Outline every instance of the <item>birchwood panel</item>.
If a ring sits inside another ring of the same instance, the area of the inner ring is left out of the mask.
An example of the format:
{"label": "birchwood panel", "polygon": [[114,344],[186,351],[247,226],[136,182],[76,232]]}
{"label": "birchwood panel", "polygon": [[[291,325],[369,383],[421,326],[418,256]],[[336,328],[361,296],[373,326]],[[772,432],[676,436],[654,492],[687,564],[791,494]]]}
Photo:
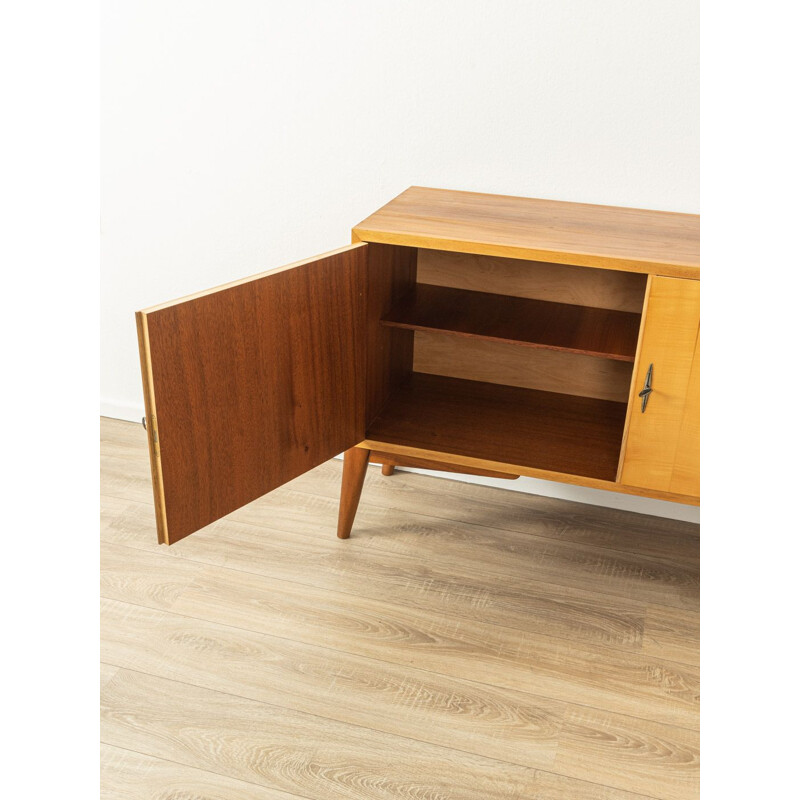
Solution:
{"label": "birchwood panel", "polygon": [[[699,367],[699,344],[700,290],[698,281],[651,276],[649,287],[641,340],[636,361],[626,424],[626,433],[618,478],[624,484],[671,492],[677,459],[682,459],[681,472],[674,484],[686,490],[688,495],[699,496]],[[652,363],[652,391],[646,409],[643,413],[638,394],[644,384],[646,375]],[[685,416],[689,416],[686,427],[682,437]]]}
{"label": "birchwood panel", "polygon": [[670,490],[686,494],[699,494],[700,478],[700,338],[698,334],[692,361],[692,365],[686,395],[686,400],[675,455]]}
{"label": "birchwood panel", "polygon": [[699,215],[454,191],[414,186],[405,191],[353,228],[354,238],[364,241],[601,268],[699,279]]}
{"label": "birchwood panel", "polygon": [[418,253],[417,280],[422,283],[548,301],[637,313],[641,313],[646,283],[646,275],[612,270],[599,270],[569,265],[434,250],[420,249]]}

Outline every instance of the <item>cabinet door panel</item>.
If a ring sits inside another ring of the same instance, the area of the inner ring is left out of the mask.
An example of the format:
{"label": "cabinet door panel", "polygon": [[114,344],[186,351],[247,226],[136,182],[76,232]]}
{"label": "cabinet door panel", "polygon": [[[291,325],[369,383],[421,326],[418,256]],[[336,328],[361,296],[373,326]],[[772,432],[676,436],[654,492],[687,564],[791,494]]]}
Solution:
{"label": "cabinet door panel", "polygon": [[699,496],[700,457],[700,338],[698,334],[693,358],[684,411],[669,492],[680,494]]}
{"label": "cabinet door panel", "polygon": [[137,313],[159,540],[171,544],[294,478],[365,439],[364,365],[365,283],[368,244],[360,244]]}
{"label": "cabinet door panel", "polygon": [[[619,481],[625,485],[699,497],[699,320],[700,302],[698,281],[653,276],[650,280],[628,415],[628,427]],[[645,385],[646,375],[652,363],[652,390],[645,411],[641,412],[641,398],[637,395]]]}

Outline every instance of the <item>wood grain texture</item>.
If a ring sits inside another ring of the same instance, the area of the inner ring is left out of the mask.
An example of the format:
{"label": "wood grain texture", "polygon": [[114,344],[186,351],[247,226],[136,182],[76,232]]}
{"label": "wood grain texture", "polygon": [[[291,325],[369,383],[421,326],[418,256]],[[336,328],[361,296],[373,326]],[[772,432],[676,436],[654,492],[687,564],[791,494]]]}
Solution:
{"label": "wood grain texture", "polygon": [[298,793],[311,798],[355,798],[373,800],[522,800],[544,796],[538,792],[540,785],[557,796],[588,800],[635,800],[630,793],[483,757],[475,756],[290,710],[147,675],[122,670],[105,689],[102,710],[104,743],[280,791]]}
{"label": "wood grain texture", "polygon": [[[536,767],[550,767],[555,760],[565,705],[556,701],[364,657],[337,650],[181,615],[140,610],[138,624],[131,624],[125,603],[103,602],[104,635],[115,641],[127,639],[129,646],[116,652],[114,643],[104,646],[104,657],[114,659],[122,669],[130,660],[151,674],[263,702],[437,745]],[[130,648],[133,641],[140,643],[134,658]]]}
{"label": "wood grain texture", "polygon": [[100,772],[101,778],[100,795],[102,800],[312,800],[295,794],[291,794],[245,781],[230,778],[202,769],[195,769],[182,764],[107,745],[101,745],[100,756]]}
{"label": "wood grain texture", "polygon": [[354,447],[347,450],[344,455],[342,478],[342,487],[339,507],[337,535],[340,540],[349,538],[358,505],[369,460],[370,450]]}
{"label": "wood grain texture", "polygon": [[[201,544],[186,545],[187,557],[206,565],[224,566],[294,583],[309,584],[308,563],[319,565],[314,571],[315,587],[396,603],[453,618],[474,619],[477,607],[484,622],[537,635],[542,634],[595,647],[603,646],[634,653],[644,650],[645,611],[655,607],[685,614],[676,621],[663,614],[655,619],[667,643],[685,635],[687,646],[680,651],[670,646],[658,651],[671,662],[694,663],[684,654],[694,648],[698,639],[685,620],[697,614],[698,577],[696,568],[674,559],[645,558],[600,547],[557,542],[550,538],[431,518],[412,513],[403,533],[381,539],[381,534],[402,513],[362,503],[358,551],[345,550],[333,538],[335,519],[324,527],[323,516],[336,502],[293,492],[297,523],[283,506],[269,505],[243,523],[225,519],[212,528],[220,543],[205,536]],[[141,508],[123,507],[117,514],[118,527],[104,530],[104,540],[109,548],[129,547]],[[139,597],[140,604],[163,609],[152,599]],[[413,559],[421,552],[426,564],[418,566]],[[279,544],[270,544],[276,532],[282,535]]]}
{"label": "wood grain texture", "polygon": [[[521,692],[496,688],[479,681],[464,680],[347,653],[194,618],[151,612],[159,621],[137,630],[123,603],[103,603],[104,628],[113,639],[117,628],[125,624],[124,638],[141,642],[135,664],[147,666],[147,673],[168,679],[178,675],[184,683],[400,736],[477,755],[548,770],[560,759],[560,774],[591,781],[597,761],[608,764],[603,783],[622,788],[653,788],[662,796],[679,798],[697,779],[698,733]],[[131,654],[123,651],[117,658],[123,670]],[[105,657],[116,658],[112,648]],[[660,776],[658,785],[653,778],[654,772]]]}
{"label": "wood grain texture", "polygon": [[512,464],[522,464],[559,473],[609,480],[615,478],[625,416],[625,406],[618,403],[415,373],[411,379],[393,395],[381,414],[368,429],[367,439]]}
{"label": "wood grain texture", "polygon": [[364,428],[364,395],[366,246],[352,246],[337,252],[139,313],[140,320],[145,324],[153,381],[145,390],[155,398],[166,525],[162,541],[173,543],[362,440]]}
{"label": "wood grain texture", "polygon": [[140,551],[108,545],[101,550],[100,563],[101,582],[100,587],[101,595],[106,598],[115,598],[155,608],[167,609],[171,607],[180,595],[196,577],[197,573],[193,565],[168,559],[154,560],[148,557]]}
{"label": "wood grain texture", "polygon": [[675,455],[672,476],[669,491],[699,495],[700,490],[700,337],[698,333],[686,395],[686,400]]}
{"label": "wood grain texture", "polygon": [[484,470],[478,470],[465,467],[454,468],[452,464],[421,459],[406,458],[394,454],[369,450],[369,459],[370,463],[382,464],[382,474],[388,476],[393,474],[395,466],[450,472],[457,472],[495,478],[514,480],[520,476]]}
{"label": "wood grain texture", "polygon": [[366,278],[366,357],[365,418],[368,423],[381,411],[392,391],[408,377],[412,370],[414,335],[411,331],[387,328],[381,324],[381,319],[388,314],[393,305],[413,289],[416,273],[416,250],[412,248],[394,247],[376,244],[369,245]]}
{"label": "wood grain texture", "polygon": [[700,682],[697,668],[613,649],[574,644],[567,646],[565,641],[481,621],[477,612],[472,619],[452,618],[420,608],[405,608],[393,602],[286,582],[268,581],[254,574],[209,569],[172,607],[173,612],[334,649],[403,666],[419,668],[466,680],[476,679],[493,685],[643,718],[651,721],[688,727],[695,724]]}
{"label": "wood grain texture", "polygon": [[355,227],[352,232],[358,240],[430,249],[468,253],[680,277],[699,278],[699,215],[503,196],[412,186]]}
{"label": "wood grain texture", "polygon": [[[664,491],[680,491],[699,498],[699,337],[700,293],[699,282],[671,278],[651,277],[640,345],[636,363],[627,418],[627,428],[618,479],[624,484]],[[652,391],[644,414],[638,396],[651,363],[653,366]],[[680,474],[673,483],[678,458],[681,462]]]}
{"label": "wood grain texture", "polygon": [[557,800],[690,800],[697,796],[698,581],[696,525],[400,472],[387,481],[377,468],[368,469],[357,529],[358,548],[345,547],[333,537],[341,464],[330,461],[189,537],[180,548],[160,548],[153,538],[146,435],[141,426],[104,420],[102,430],[103,569],[101,623],[104,690],[102,737],[114,758],[101,764],[104,798],[184,795],[199,798],[424,798],[512,797]]}
{"label": "wood grain texture", "polygon": [[[697,667],[645,653],[642,644],[642,600],[624,603],[597,596],[597,608],[583,591],[564,589],[560,593],[529,580],[508,590],[484,591],[484,603],[468,607],[468,597],[460,602],[458,591],[470,592],[471,581],[442,578],[444,570],[433,570],[432,587],[419,594],[422,578],[404,587],[402,573],[392,581],[388,569],[374,569],[374,588],[363,563],[379,562],[379,552],[357,566],[358,574],[337,586],[327,568],[321,573],[325,588],[312,585],[315,579],[299,570],[293,580],[276,579],[277,570],[263,567],[265,574],[196,564],[197,580],[169,613],[239,628],[397,665],[526,692],[564,702],[577,703],[667,724],[696,725]],[[104,604],[102,658],[107,663],[152,672],[164,657],[164,647],[141,646],[156,639],[167,612],[109,601]],[[529,601],[525,597],[525,584],[531,584],[535,594]],[[145,572],[139,571],[138,580],[148,580]],[[653,627],[654,636],[667,626]],[[282,575],[288,575],[289,565],[282,566]],[[697,631],[690,640],[697,646]],[[308,573],[308,548],[304,548]]]}
{"label": "wood grain texture", "polygon": [[562,303],[641,314],[646,284],[646,275],[612,270],[601,270],[567,265],[434,250],[418,249],[417,280],[421,283]]}
{"label": "wood grain texture", "polygon": [[391,327],[430,331],[612,359],[634,362],[640,321],[638,314],[444,287],[418,283],[413,292],[397,303],[383,320],[383,324]]}
{"label": "wood grain texture", "polygon": [[627,362],[597,358],[552,350],[522,348],[499,342],[440,335],[417,330],[414,334],[414,371],[451,377],[627,403],[631,383],[632,365]]}
{"label": "wood grain texture", "polygon": [[100,688],[102,688],[106,683],[112,679],[118,670],[118,667],[100,662]]}

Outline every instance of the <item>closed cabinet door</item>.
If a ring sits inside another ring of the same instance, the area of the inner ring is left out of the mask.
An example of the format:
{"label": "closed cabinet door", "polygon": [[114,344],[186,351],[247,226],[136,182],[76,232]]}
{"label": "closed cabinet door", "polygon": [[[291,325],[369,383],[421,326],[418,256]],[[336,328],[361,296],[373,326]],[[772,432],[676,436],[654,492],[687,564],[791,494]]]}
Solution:
{"label": "closed cabinet door", "polygon": [[170,544],[203,527],[362,441],[365,434],[364,336],[365,316],[365,283],[368,245],[359,244],[136,313],[159,542]]}
{"label": "closed cabinet door", "polygon": [[618,478],[621,484],[699,499],[700,345],[699,328],[700,306],[699,281],[651,276],[649,284],[628,412],[627,429]]}

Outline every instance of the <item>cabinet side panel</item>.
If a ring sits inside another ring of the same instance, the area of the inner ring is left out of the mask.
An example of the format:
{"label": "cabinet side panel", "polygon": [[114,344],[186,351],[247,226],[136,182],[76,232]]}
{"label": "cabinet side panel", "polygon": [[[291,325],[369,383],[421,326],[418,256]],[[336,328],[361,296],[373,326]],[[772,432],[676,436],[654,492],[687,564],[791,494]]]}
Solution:
{"label": "cabinet side panel", "polygon": [[[699,282],[686,279],[658,277],[653,276],[650,283],[629,411],[629,422],[620,478],[622,484],[669,492],[683,423],[695,349],[699,334]],[[644,385],[647,372],[652,363],[652,391],[643,414],[638,393]]]}
{"label": "cabinet side panel", "polygon": [[392,390],[409,377],[412,369],[414,338],[414,331],[389,328],[380,324],[380,320],[388,314],[394,302],[413,289],[416,281],[417,249],[379,244],[369,244],[366,289],[366,415],[367,425],[380,413]]}
{"label": "cabinet side panel", "polygon": [[364,439],[364,311],[367,244],[357,246],[147,312],[154,401],[158,409],[158,431],[168,543],[172,543],[248,503]]}

